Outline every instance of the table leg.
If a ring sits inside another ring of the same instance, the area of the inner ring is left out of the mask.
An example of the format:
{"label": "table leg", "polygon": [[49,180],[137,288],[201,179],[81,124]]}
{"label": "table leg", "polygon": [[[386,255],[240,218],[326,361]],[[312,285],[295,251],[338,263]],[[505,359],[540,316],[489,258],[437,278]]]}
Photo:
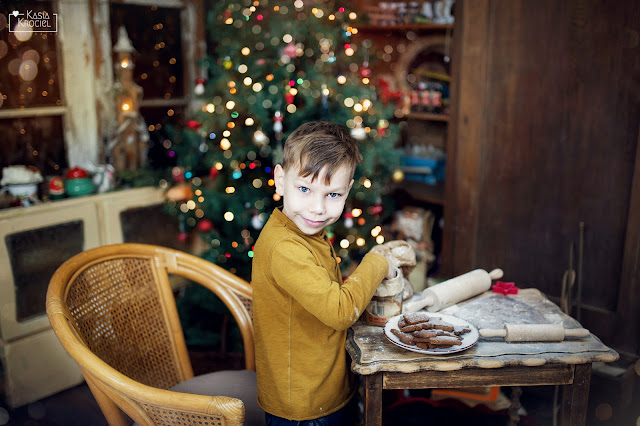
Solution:
{"label": "table leg", "polygon": [[364,410],[365,418],[364,420],[365,426],[382,426],[382,394],[383,380],[381,372],[376,374],[368,375],[364,375],[365,397],[365,405]]}
{"label": "table leg", "polygon": [[586,420],[591,374],[591,363],[585,364],[575,365],[573,384],[564,386],[562,412],[561,416],[563,426],[583,426]]}
{"label": "table leg", "polygon": [[519,412],[521,407],[520,397],[522,394],[522,388],[519,386],[513,386],[511,390],[511,404],[508,410],[510,420],[508,424],[510,426],[514,426],[518,425],[520,418]]}

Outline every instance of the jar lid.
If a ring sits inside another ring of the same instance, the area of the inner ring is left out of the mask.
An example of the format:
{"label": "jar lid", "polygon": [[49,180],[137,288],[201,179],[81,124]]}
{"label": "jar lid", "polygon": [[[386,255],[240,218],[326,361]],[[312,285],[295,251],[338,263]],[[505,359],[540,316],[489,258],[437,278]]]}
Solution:
{"label": "jar lid", "polygon": [[85,178],[88,176],[87,171],[79,167],[74,167],[67,172],[66,177],[69,178]]}

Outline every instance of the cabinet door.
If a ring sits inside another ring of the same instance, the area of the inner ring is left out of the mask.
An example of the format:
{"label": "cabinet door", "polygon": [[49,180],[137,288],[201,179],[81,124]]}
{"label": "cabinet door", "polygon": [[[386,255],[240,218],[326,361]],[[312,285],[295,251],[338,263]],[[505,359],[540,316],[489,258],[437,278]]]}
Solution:
{"label": "cabinet door", "polygon": [[[459,68],[452,135],[448,145],[454,144],[456,163],[448,175],[445,250],[451,273],[460,274],[476,267],[505,269],[505,279],[521,287],[536,287],[557,301],[561,293],[563,273],[572,265],[581,281],[581,322],[609,344],[638,354],[639,315],[631,309],[640,302],[638,254],[640,250],[640,200],[638,136],[640,121],[640,20],[640,2],[542,1],[474,1],[463,2],[457,19],[459,32]],[[572,294],[578,292],[576,281]]]}

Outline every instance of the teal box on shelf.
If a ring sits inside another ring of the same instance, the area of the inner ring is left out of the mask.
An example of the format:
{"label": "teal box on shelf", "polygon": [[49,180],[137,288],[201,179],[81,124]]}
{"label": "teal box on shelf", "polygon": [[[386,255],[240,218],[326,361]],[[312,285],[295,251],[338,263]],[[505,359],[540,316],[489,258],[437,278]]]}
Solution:
{"label": "teal box on shelf", "polygon": [[403,171],[405,179],[415,181],[423,182],[432,185],[434,185],[444,180],[445,174],[445,170],[446,158],[438,158],[438,159],[403,156],[401,159],[401,170]]}

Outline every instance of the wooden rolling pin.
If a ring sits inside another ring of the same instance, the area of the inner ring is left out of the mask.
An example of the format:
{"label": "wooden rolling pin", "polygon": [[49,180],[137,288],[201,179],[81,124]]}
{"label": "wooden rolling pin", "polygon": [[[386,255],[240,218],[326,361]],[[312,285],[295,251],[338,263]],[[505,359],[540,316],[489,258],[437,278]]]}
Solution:
{"label": "wooden rolling pin", "polygon": [[563,325],[559,324],[506,324],[503,329],[480,329],[479,334],[484,337],[504,337],[506,341],[513,342],[534,342],[538,341],[553,342],[563,341],[567,337],[588,337],[590,334],[589,330],[583,328],[573,329],[565,329]]}
{"label": "wooden rolling pin", "polygon": [[504,272],[500,269],[495,269],[488,273],[485,270],[478,269],[448,280],[434,286],[425,289],[422,293],[423,298],[412,302],[405,303],[403,312],[413,312],[425,308],[431,312],[435,312],[480,294],[490,289],[493,280],[501,278]]}

